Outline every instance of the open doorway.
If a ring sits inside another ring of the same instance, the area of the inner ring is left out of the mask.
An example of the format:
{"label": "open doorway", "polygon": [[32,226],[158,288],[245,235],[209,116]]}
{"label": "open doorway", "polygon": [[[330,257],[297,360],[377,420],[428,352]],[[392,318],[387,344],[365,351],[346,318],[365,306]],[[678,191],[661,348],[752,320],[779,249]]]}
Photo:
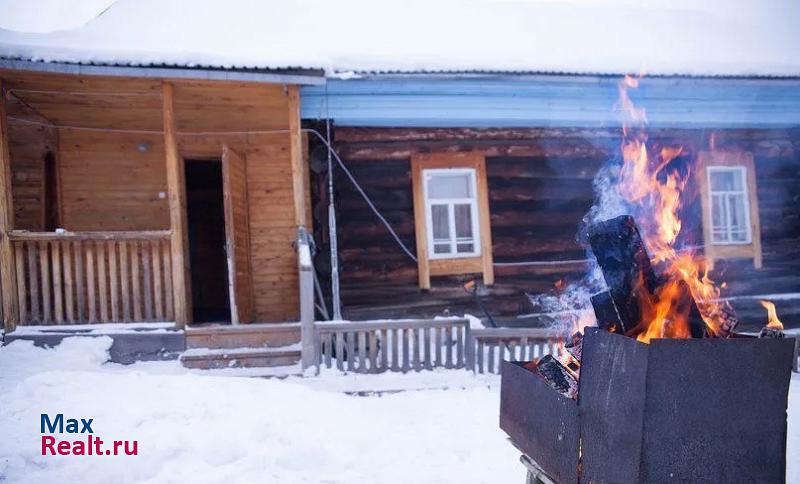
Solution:
{"label": "open doorway", "polygon": [[192,312],[193,322],[231,323],[231,319],[228,280],[228,269],[226,251],[225,220],[222,167],[220,159],[187,160],[185,162],[188,237],[191,274]]}

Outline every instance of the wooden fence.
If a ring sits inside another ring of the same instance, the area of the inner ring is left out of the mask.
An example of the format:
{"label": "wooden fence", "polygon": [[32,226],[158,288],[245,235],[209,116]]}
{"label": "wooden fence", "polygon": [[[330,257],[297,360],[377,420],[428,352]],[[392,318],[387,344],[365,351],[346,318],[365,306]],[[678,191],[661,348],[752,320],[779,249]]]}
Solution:
{"label": "wooden fence", "polygon": [[471,331],[474,359],[472,363],[468,362],[468,367],[478,373],[500,373],[500,362],[504,360],[513,361],[530,361],[548,354],[560,355],[563,347],[560,342],[562,334],[553,330],[537,328],[484,328]]}
{"label": "wooden fence", "polygon": [[11,233],[14,253],[20,324],[42,323],[47,324],[110,322],[169,321],[174,319],[169,231],[46,233],[15,231]]}
{"label": "wooden fence", "polygon": [[316,354],[315,362],[318,366],[359,373],[377,373],[387,371],[417,371],[436,368],[464,368],[480,373],[498,373],[502,359],[528,360],[552,353],[556,354],[560,351],[557,332],[549,330],[525,328],[470,329],[468,320],[464,319],[422,320],[315,323],[314,333]]}
{"label": "wooden fence", "polygon": [[471,359],[469,342],[470,338],[469,322],[465,319],[442,319],[438,320],[413,320],[315,323],[316,364],[323,367],[358,373],[377,373],[387,371],[417,371],[436,368],[464,368]]}
{"label": "wooden fence", "polygon": [[[563,349],[560,339],[563,335],[557,331],[537,328],[490,328],[470,329],[466,319],[440,319],[435,320],[381,321],[324,323],[317,322],[314,326],[314,361],[318,367],[333,368],[343,371],[359,373],[374,373],[386,371],[417,371],[439,367],[450,368],[464,368],[479,373],[500,373],[500,361],[530,361],[548,354],[560,356]],[[796,339],[793,367],[795,372],[800,371],[800,339]]]}

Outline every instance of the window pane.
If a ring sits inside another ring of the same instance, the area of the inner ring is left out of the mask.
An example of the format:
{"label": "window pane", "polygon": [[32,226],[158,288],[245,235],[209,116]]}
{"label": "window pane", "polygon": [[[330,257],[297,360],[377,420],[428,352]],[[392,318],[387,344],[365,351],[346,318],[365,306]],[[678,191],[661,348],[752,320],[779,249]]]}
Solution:
{"label": "window pane", "polygon": [[470,243],[459,243],[461,244],[457,244],[457,252],[460,253],[470,253],[474,252],[474,244]]}
{"label": "window pane", "polygon": [[715,230],[721,229],[725,227],[726,223],[725,206],[722,202],[722,196],[718,195],[712,195],[712,228]]}
{"label": "window pane", "polygon": [[448,205],[431,205],[431,222],[434,241],[439,241],[441,240],[446,241],[450,239],[448,213]]}
{"label": "window pane", "polygon": [[461,174],[439,174],[431,175],[428,181],[428,191],[427,195],[429,199],[456,198],[472,198],[471,176],[465,172]]}
{"label": "window pane", "polygon": [[736,169],[738,170],[713,170],[710,172],[711,190],[714,191],[739,191],[743,190],[744,183],[743,178],[743,171]]}
{"label": "window pane", "polygon": [[728,208],[730,219],[730,227],[731,231],[744,232],[746,229],[746,216],[745,212],[746,208],[744,194],[737,194],[735,195],[729,195],[728,200]]}
{"label": "window pane", "polygon": [[437,254],[448,254],[452,251],[451,250],[449,242],[448,244],[434,244],[434,253]]}
{"label": "window pane", "polygon": [[455,226],[456,238],[471,238],[473,235],[472,226],[471,205],[467,204],[454,204]]}
{"label": "window pane", "polygon": [[731,241],[736,242],[746,242],[747,238],[747,233],[744,231],[736,231],[731,233]]}

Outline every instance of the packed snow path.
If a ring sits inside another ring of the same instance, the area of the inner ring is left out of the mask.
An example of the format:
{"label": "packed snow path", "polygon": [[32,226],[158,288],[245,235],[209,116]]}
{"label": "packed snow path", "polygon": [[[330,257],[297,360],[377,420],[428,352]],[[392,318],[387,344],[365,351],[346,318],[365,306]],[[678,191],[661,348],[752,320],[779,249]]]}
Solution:
{"label": "packed snow path", "polygon": [[[3,483],[127,483],[216,482],[347,483],[522,483],[525,476],[517,454],[498,427],[499,390],[496,377],[484,379],[459,371],[403,375],[353,376],[330,375],[322,378],[278,380],[202,375],[186,371],[175,362],[137,364],[129,367],[104,363],[110,338],[70,338],[54,350],[35,349],[29,342],[16,342],[0,349],[0,479]],[[40,413],[62,413],[65,418],[92,419],[93,434],[106,440],[138,440],[139,456],[41,456]],[[800,377],[795,374],[790,396],[788,482],[800,482]],[[336,391],[346,387],[427,388],[447,381],[451,388],[397,392],[371,396],[352,396]]]}

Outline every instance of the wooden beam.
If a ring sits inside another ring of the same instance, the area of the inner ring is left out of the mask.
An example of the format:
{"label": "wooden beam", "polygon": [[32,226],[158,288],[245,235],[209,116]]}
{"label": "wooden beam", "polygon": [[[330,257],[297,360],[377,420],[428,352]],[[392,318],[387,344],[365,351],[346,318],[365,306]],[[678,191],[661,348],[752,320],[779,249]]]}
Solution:
{"label": "wooden beam", "polygon": [[479,220],[480,239],[483,279],[483,283],[487,286],[492,286],[494,283],[493,247],[491,233],[491,219],[489,209],[489,201],[488,180],[485,159],[482,155],[476,154],[475,165],[476,163],[476,177],[478,202]]}
{"label": "wooden beam", "polygon": [[14,226],[14,218],[11,176],[11,163],[9,149],[8,128],[5,103],[5,88],[0,81],[0,267],[0,289],[2,293],[2,299],[3,317],[5,329],[9,332],[15,329],[18,318],[18,310],[16,296],[15,264],[12,243],[8,235]]}
{"label": "wooden beam", "polygon": [[184,164],[178,150],[176,131],[174,107],[174,94],[172,84],[165,81],[162,85],[163,109],[163,124],[166,160],[168,193],[171,231],[170,242],[172,261],[172,274],[174,301],[175,310],[174,315],[176,326],[182,329],[189,321],[192,315],[189,270],[187,220]]}
{"label": "wooden beam", "polygon": [[295,85],[288,87],[288,95],[290,150],[292,175],[293,183],[293,196],[295,220],[295,224],[299,227],[308,227],[306,200],[308,191],[308,172],[305,165],[303,155],[304,151],[303,146],[303,138],[301,130],[300,111],[300,102],[299,87]]}
{"label": "wooden beam", "polygon": [[426,215],[422,174],[422,162],[416,157],[412,157],[411,161],[412,179],[412,185],[414,204],[414,214],[417,256],[419,288],[426,290],[430,288],[430,271],[427,246],[427,232],[425,220]]}

